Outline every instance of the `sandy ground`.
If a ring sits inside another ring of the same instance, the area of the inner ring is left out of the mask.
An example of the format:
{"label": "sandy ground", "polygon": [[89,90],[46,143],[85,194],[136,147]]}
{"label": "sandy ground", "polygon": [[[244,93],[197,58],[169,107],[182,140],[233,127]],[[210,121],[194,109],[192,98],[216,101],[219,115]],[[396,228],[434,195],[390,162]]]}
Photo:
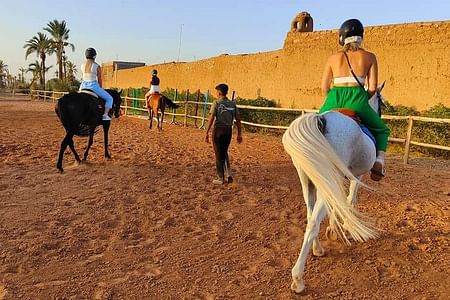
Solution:
{"label": "sandy ground", "polygon": [[[54,114],[52,104],[4,99],[0,100],[0,299],[335,299],[450,299],[450,217],[449,204],[450,182],[450,162],[428,159],[412,159],[411,165],[403,165],[399,156],[388,159],[388,177],[379,183],[368,182],[377,192],[360,191],[359,209],[374,217],[382,231],[379,239],[348,247],[324,238],[325,225],[320,232],[327,255],[321,258],[309,257],[306,268],[306,292],[301,296],[290,293],[291,271],[302,243],[306,213],[296,172],[284,151],[279,137],[245,134],[242,146],[233,141],[230,151],[235,177],[235,183],[218,187],[210,184],[214,174],[211,145],[203,143],[204,131],[165,124],[163,133],[148,130],[144,120],[123,117],[112,122],[110,137],[110,148],[113,160],[103,160],[102,134],[97,134],[88,163],[76,166],[69,150],[64,158],[65,174],[59,174],[55,167],[59,146],[65,132]],[[86,144],[86,139],[76,138],[75,146],[81,153]]]}

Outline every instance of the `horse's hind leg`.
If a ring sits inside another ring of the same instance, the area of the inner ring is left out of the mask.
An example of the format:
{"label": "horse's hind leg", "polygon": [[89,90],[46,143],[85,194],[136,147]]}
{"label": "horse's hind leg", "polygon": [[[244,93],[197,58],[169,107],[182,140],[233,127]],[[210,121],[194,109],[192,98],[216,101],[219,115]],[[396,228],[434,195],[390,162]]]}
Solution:
{"label": "horse's hind leg", "polygon": [[63,171],[62,162],[65,150],[68,145],[74,155],[77,162],[81,162],[78,154],[75,149],[73,142],[73,133],[67,132],[66,135],[61,144],[60,152],[59,153],[57,165],[57,169],[62,173]]}
{"label": "horse's hind leg", "polygon": [[90,148],[91,147],[93,143],[93,139],[95,131],[95,128],[90,128],[89,133],[89,137],[88,144],[83,156],[83,161],[86,161],[87,159]]}
{"label": "horse's hind leg", "polygon": [[108,135],[111,122],[112,121],[104,120],[102,121],[104,136],[104,145],[105,157],[109,159],[111,158],[110,154],[108,150]]}
{"label": "horse's hind leg", "polygon": [[[307,212],[307,219],[308,223],[311,218],[314,207],[316,200],[316,189],[312,182],[311,182],[307,176],[300,167],[296,166],[298,175],[302,186],[302,191],[304,199],[306,204]],[[318,235],[313,242],[313,256],[324,256],[324,251],[319,241]]]}
{"label": "horse's hind leg", "polygon": [[150,108],[149,111],[149,119],[150,121],[149,128],[152,129],[153,113],[154,115],[153,108]]}
{"label": "horse's hind leg", "polygon": [[319,196],[315,204],[310,217],[307,224],[301,251],[299,256],[292,270],[292,277],[293,281],[291,285],[291,289],[297,293],[301,293],[305,287],[303,277],[305,265],[308,253],[312,243],[318,237],[321,222],[326,215],[327,211],[324,203],[319,193]]}
{"label": "horse's hind leg", "polygon": [[161,119],[160,123],[161,121],[160,130],[164,129],[162,128],[163,126],[164,113],[164,109],[162,107],[161,112]]}

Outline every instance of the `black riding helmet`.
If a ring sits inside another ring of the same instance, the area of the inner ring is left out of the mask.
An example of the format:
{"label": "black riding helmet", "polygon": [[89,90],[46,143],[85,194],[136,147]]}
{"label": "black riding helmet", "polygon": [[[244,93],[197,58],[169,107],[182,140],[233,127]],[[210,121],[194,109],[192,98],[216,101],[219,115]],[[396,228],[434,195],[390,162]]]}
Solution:
{"label": "black riding helmet", "polygon": [[157,70],[153,69],[155,70],[152,70],[152,75],[157,75],[158,71],[157,73]]}
{"label": "black riding helmet", "polygon": [[87,48],[85,52],[85,57],[88,59],[95,59],[95,58],[97,54],[95,49],[93,48]]}
{"label": "black riding helmet", "polygon": [[341,26],[339,30],[339,43],[342,47],[344,44],[344,42],[346,38],[354,36],[358,36],[363,37],[364,32],[364,28],[361,22],[357,19],[349,19],[344,22]]}

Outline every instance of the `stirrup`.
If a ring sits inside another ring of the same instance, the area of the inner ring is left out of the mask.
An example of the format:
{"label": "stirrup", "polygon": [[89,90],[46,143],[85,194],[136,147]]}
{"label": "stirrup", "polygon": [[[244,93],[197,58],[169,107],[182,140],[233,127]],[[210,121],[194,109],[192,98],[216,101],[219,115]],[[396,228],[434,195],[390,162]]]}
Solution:
{"label": "stirrup", "polygon": [[375,181],[380,181],[385,175],[385,170],[384,166],[381,161],[379,161],[377,160],[374,164],[371,170],[371,179]]}

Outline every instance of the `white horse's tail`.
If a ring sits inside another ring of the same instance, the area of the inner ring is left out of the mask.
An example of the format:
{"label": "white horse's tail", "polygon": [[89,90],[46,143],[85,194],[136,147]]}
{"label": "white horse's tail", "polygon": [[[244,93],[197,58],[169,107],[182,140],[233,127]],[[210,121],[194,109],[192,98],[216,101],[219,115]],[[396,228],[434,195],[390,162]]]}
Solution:
{"label": "white horse's tail", "polygon": [[325,201],[330,221],[330,225],[341,238],[348,244],[350,243],[344,231],[347,230],[355,241],[364,241],[376,237],[377,232],[372,222],[355,209],[347,200],[347,195],[344,183],[344,178],[358,180],[350,171],[347,166],[343,163],[325,137],[319,129],[319,115],[315,114],[306,114],[292,122],[292,123],[284,134],[282,139],[284,147],[296,166],[300,166],[302,170],[313,183],[321,197],[317,197]]}

